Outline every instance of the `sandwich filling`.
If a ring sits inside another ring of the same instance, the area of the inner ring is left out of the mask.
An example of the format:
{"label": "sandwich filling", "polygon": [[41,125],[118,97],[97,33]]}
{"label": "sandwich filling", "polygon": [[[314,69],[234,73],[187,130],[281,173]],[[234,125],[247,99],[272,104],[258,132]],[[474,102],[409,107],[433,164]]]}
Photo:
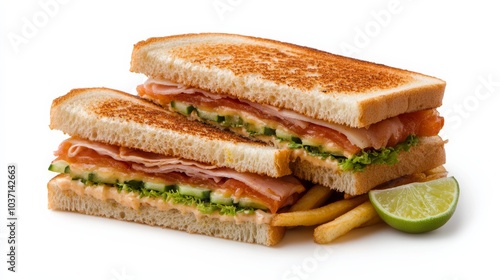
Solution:
{"label": "sandwich filling", "polygon": [[396,163],[399,151],[407,150],[418,143],[418,137],[436,136],[444,125],[444,120],[435,109],[430,109],[402,114],[362,128],[356,128],[311,118],[289,110],[239,99],[223,94],[217,94],[167,81],[152,79],[148,79],[143,85],[139,85],[137,89],[140,96],[150,100],[164,107],[192,118],[260,140],[273,143],[277,146],[281,147],[285,146],[297,150],[296,155],[307,158],[312,162],[323,161],[337,162],[342,170],[362,171],[367,165],[374,163],[381,163],[392,164]]}
{"label": "sandwich filling", "polygon": [[275,213],[282,207],[293,204],[297,200],[299,194],[305,190],[302,184],[293,176],[274,178],[251,173],[243,173],[202,163],[102,143],[71,137],[61,143],[55,154],[56,158],[50,165],[49,170],[67,174],[74,180],[78,180],[89,186],[103,186],[114,187],[120,192],[135,192],[141,197],[160,197],[172,203],[194,206],[202,213],[215,213],[223,215],[236,215],[237,213],[254,214],[257,209],[270,213]]}

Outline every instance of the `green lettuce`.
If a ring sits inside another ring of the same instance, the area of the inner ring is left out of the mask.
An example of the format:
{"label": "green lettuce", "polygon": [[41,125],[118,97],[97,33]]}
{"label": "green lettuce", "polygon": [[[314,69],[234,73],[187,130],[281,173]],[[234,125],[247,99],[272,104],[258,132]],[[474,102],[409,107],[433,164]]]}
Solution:
{"label": "green lettuce", "polygon": [[139,184],[134,184],[132,180],[125,183],[117,183],[113,186],[117,187],[119,192],[124,191],[138,193],[140,197],[149,197],[156,198],[160,197],[164,199],[164,201],[168,201],[174,204],[180,204],[195,207],[202,213],[209,214],[217,212],[222,215],[228,215],[233,216],[239,213],[251,214],[255,213],[255,209],[250,207],[243,207],[236,205],[227,205],[210,202],[192,196],[180,194],[175,188],[164,192],[148,189],[139,186]]}
{"label": "green lettuce", "polygon": [[339,164],[343,171],[348,171],[359,172],[364,170],[367,165],[374,164],[382,164],[393,165],[398,162],[398,156],[400,152],[405,151],[409,151],[410,148],[418,144],[418,138],[413,135],[409,135],[405,141],[398,144],[393,147],[384,148],[376,150],[372,150],[362,151],[356,155],[350,158],[339,158]]}
{"label": "green lettuce", "polygon": [[328,152],[322,151],[320,147],[305,145],[298,143],[290,143],[289,147],[293,149],[304,148],[308,154],[325,159],[330,158],[338,161],[341,169],[345,171],[362,172],[368,165],[375,164],[385,164],[392,165],[398,163],[398,156],[401,151],[407,151],[412,147],[418,144],[418,138],[414,135],[409,135],[405,141],[398,144],[393,147],[384,148],[376,150],[375,149],[369,150],[364,150],[349,158],[332,154]]}

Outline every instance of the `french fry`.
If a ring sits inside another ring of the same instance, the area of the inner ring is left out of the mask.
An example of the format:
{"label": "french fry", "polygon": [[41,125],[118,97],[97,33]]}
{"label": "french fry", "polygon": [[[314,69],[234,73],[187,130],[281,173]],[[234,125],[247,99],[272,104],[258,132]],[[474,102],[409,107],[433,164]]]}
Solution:
{"label": "french fry", "polygon": [[321,225],[315,228],[313,236],[315,242],[319,244],[326,244],[331,242],[339,237],[344,235],[353,229],[359,227],[373,219],[375,219],[378,215],[372,205],[370,201],[367,201],[334,220],[330,222]]}
{"label": "french fry", "polygon": [[[366,201],[356,207],[331,221],[316,227],[313,234],[314,241],[319,244],[325,244],[333,242],[336,239],[346,234],[353,229],[358,228],[371,226],[382,222],[382,220],[376,212],[370,201]],[[440,166],[433,169],[421,173],[417,173],[401,177],[380,185],[376,188],[389,188],[414,182],[420,182],[427,181],[447,176],[448,173],[444,166]],[[352,196],[346,194],[343,198],[347,199]]]}
{"label": "french fry", "polygon": [[368,200],[367,195],[363,195],[347,200],[339,200],[321,207],[309,210],[282,213],[275,215],[271,222],[271,225],[276,226],[309,226],[321,224],[328,222],[340,216],[359,205]]}
{"label": "french fry", "polygon": [[448,171],[446,170],[444,166],[440,166],[433,169],[429,170],[425,172],[426,177],[424,181],[430,181],[436,179],[445,177],[448,175]]}
{"label": "french fry", "polygon": [[358,227],[358,228],[362,228],[367,227],[381,223],[383,221],[377,214],[377,216],[369,220]]}
{"label": "french fry", "polygon": [[439,166],[435,168],[425,171],[424,173],[428,176],[436,174],[448,173],[447,172],[446,168],[442,165],[440,166]]}
{"label": "french fry", "polygon": [[322,185],[315,185],[309,189],[296,203],[291,206],[289,210],[290,212],[307,210],[316,208],[322,206],[325,202],[335,191],[331,189]]}

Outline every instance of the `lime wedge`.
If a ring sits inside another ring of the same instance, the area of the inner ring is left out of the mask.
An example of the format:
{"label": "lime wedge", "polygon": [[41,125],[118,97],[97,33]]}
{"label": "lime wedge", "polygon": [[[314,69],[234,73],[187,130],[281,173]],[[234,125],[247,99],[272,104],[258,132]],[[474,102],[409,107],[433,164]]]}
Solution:
{"label": "lime wedge", "polygon": [[372,204],[381,218],[388,224],[394,228],[404,232],[415,233],[420,233],[432,231],[444,225],[452,216],[456,208],[459,197],[459,185],[454,177],[447,177],[426,182],[412,183],[388,189],[372,190],[369,193],[369,197]]}

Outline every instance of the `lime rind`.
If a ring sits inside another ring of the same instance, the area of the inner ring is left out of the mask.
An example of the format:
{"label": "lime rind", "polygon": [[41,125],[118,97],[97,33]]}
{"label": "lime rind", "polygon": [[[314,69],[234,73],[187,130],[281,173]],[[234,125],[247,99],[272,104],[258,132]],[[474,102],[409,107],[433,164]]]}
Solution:
{"label": "lime rind", "polygon": [[401,231],[412,233],[420,233],[432,231],[446,224],[454,213],[458,202],[460,192],[458,183],[454,177],[448,177],[427,182],[417,183],[413,183],[385,190],[373,190],[369,192],[370,200],[380,217],[390,226]]}

